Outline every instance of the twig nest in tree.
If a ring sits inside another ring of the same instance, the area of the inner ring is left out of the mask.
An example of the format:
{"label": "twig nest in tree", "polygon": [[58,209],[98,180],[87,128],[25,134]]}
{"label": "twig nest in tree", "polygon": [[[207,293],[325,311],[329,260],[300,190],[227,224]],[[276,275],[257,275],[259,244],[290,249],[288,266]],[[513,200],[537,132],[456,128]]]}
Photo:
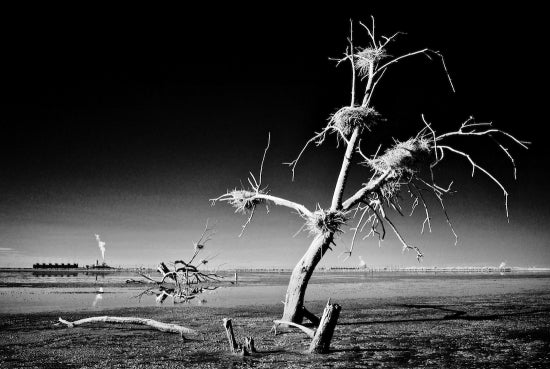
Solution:
{"label": "twig nest in tree", "polygon": [[355,54],[355,68],[360,72],[358,73],[362,76],[368,75],[369,71],[370,65],[375,63],[383,58],[387,55],[384,49],[380,48],[374,48],[368,47]]}
{"label": "twig nest in tree", "polygon": [[229,203],[235,208],[236,208],[236,212],[247,214],[253,211],[257,205],[263,202],[263,200],[256,198],[257,193],[252,191],[244,190],[235,190],[229,193],[230,197]]}
{"label": "twig nest in tree", "polygon": [[312,214],[312,216],[307,218],[306,223],[306,227],[311,234],[318,235],[327,233],[332,232],[339,232],[341,227],[347,220],[343,212],[339,211],[332,211],[321,209],[319,209]]}
{"label": "twig nest in tree", "polygon": [[357,127],[369,129],[378,121],[380,116],[374,109],[362,106],[354,107],[347,106],[340,109],[330,117],[330,125],[344,136],[348,136]]}
{"label": "twig nest in tree", "polygon": [[391,148],[386,150],[384,154],[368,163],[374,170],[381,172],[391,171],[384,182],[380,187],[380,192],[383,197],[390,198],[397,194],[400,188],[402,181],[407,181],[419,171],[421,166],[429,163],[430,154],[432,150],[432,142],[426,138],[421,137],[419,138],[412,138],[404,142],[398,142]]}
{"label": "twig nest in tree", "polygon": [[383,155],[369,162],[369,165],[374,169],[380,172],[384,172],[388,170],[394,170],[396,175],[400,175],[406,172],[412,174],[416,172],[421,164],[427,162],[431,149],[431,141],[422,137],[420,138],[412,138],[404,142],[398,142],[392,147],[386,150]]}

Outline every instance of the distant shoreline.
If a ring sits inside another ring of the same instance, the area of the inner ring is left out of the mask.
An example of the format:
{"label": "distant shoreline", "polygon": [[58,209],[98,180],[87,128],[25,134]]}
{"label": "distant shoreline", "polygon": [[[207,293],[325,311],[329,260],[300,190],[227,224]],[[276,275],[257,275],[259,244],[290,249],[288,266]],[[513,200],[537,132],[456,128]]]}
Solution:
{"label": "distant shoreline", "polygon": [[[550,272],[550,267],[507,267],[503,268],[495,267],[462,267],[459,266],[455,267],[374,267],[370,268],[348,267],[333,267],[317,268],[315,272],[364,273],[370,273],[374,272],[379,273],[403,272],[426,273],[448,272],[463,273],[525,272]],[[156,268],[111,268],[107,269],[73,268],[69,269],[63,268],[47,268],[35,269],[31,267],[25,268],[0,267],[0,272],[41,272],[45,271],[72,272],[106,273],[119,272],[155,272]],[[232,269],[217,269],[209,271],[247,273],[288,273],[292,272],[292,268],[234,268]]]}

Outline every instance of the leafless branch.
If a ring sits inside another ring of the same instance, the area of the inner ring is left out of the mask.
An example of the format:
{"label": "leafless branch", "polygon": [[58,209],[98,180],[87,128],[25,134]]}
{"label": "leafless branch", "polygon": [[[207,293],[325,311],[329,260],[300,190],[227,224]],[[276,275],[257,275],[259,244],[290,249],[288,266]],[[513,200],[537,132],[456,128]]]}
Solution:
{"label": "leafless branch", "polygon": [[292,171],[292,179],[294,182],[295,174],[295,169],[298,162],[305,151],[310,144],[315,143],[317,147],[318,146],[321,145],[324,141],[326,134],[330,129],[329,125],[322,130],[322,131],[315,134],[312,138],[308,140],[301,150],[298,155],[294,160],[290,162],[284,163],[283,164],[290,166]]}
{"label": "leafless branch", "polygon": [[388,170],[380,174],[377,178],[373,178],[353,195],[349,198],[343,202],[342,207],[343,211],[347,211],[352,208],[359,203],[370,193],[378,189],[380,186],[388,176],[392,170]]}
{"label": "leafless branch", "polygon": [[354,107],[355,105],[355,95],[356,77],[356,73],[354,57],[353,33],[353,22],[350,18],[350,37],[349,39],[351,55],[350,59],[351,65],[352,75],[351,96],[351,101],[350,106]]}
{"label": "leafless branch", "polygon": [[270,132],[268,132],[268,139],[266,147],[264,151],[261,163],[260,170],[259,178],[259,182],[257,187],[260,188],[262,183],[262,176],[264,163],[267,152],[270,146]]}
{"label": "leafless branch", "polygon": [[[415,189],[418,195],[417,196],[415,201],[419,202],[418,201],[419,198],[421,201],[425,211],[425,218],[422,224],[421,234],[425,233],[424,232],[425,226],[427,223],[430,234],[432,231],[429,210],[421,191],[415,184],[411,182],[410,185],[411,186]],[[414,209],[414,207],[411,212],[411,216]]]}
{"label": "leafless branch", "polygon": [[439,148],[441,150],[447,150],[457,154],[464,157],[468,159],[468,160],[472,166],[472,178],[474,175],[476,168],[485,174],[495,183],[500,187],[504,194],[505,198],[505,202],[506,216],[509,220],[508,203],[508,193],[503,185],[489,172],[485,169],[474,162],[470,155],[446,145],[440,145]]}
{"label": "leafless branch", "polygon": [[404,239],[400,233],[383,209],[383,207],[379,207],[381,213],[384,219],[390,226],[394,232],[396,236],[402,244],[403,246],[403,251],[410,249],[415,251],[417,255],[416,255],[418,262],[423,256],[423,255],[419,248],[415,246],[409,245]]}
{"label": "leafless branch", "polygon": [[476,131],[476,127],[492,127],[492,122],[482,123],[474,123],[472,116],[469,119],[465,121],[457,131],[445,133],[438,136],[436,140],[439,142],[445,138],[456,136],[483,136],[493,134],[500,134],[506,136],[519,145],[527,150],[530,142],[525,141],[521,141],[516,138],[508,132],[493,128],[486,129],[482,131]]}

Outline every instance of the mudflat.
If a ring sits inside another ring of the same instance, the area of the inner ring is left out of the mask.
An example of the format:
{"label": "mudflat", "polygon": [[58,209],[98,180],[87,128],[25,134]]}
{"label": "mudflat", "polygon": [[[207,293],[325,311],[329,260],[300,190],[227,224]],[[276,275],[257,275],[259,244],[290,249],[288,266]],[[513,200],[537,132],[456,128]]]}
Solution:
{"label": "mudflat", "polygon": [[[229,367],[240,368],[376,368],[380,367],[405,368],[550,368],[550,292],[540,291],[536,294],[531,291],[524,293],[510,293],[459,297],[455,296],[349,299],[337,301],[342,307],[340,318],[332,341],[331,352],[325,355],[306,354],[310,339],[300,331],[293,329],[272,333],[273,320],[281,318],[282,304],[229,307],[186,306],[121,308],[97,312],[81,311],[0,315],[0,367],[5,368],[223,368]],[[167,323],[174,323],[197,330],[199,335],[187,335],[184,340],[176,334],[164,333],[145,326],[133,325],[93,324],[70,328],[55,324],[60,316],[69,321],[101,315],[150,318]],[[230,354],[222,322],[222,318],[231,318],[237,339],[242,342],[245,336],[254,337],[258,353],[244,358]],[[317,301],[307,304],[311,311],[320,316],[325,302]]]}

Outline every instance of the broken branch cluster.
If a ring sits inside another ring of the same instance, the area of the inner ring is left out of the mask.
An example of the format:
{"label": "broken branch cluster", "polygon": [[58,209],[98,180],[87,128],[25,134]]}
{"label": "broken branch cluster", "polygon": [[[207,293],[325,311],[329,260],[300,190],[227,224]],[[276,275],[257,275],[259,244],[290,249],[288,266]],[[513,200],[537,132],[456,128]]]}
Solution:
{"label": "broken branch cluster", "polygon": [[141,273],[142,277],[155,284],[157,287],[149,288],[141,293],[136,297],[140,298],[144,295],[155,295],[157,303],[162,303],[170,296],[174,303],[181,302],[188,302],[207,290],[214,290],[218,287],[208,285],[209,283],[218,282],[223,278],[219,275],[198,269],[209,262],[208,258],[199,259],[194,263],[199,253],[205,249],[205,245],[214,236],[214,231],[208,227],[208,220],[199,240],[193,243],[194,252],[192,256],[188,261],[180,260],[173,261],[171,270],[163,261],[158,266],[157,271],[162,275],[162,279],[159,281]]}

